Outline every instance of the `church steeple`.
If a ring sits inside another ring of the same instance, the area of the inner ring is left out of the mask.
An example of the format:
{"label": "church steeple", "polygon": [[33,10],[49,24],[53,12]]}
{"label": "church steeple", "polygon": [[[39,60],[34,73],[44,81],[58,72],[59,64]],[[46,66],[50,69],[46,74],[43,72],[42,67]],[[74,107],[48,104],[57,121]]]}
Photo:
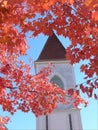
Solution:
{"label": "church steeple", "polygon": [[42,61],[57,60],[62,60],[63,59],[64,61],[65,57],[65,53],[66,53],[65,49],[60,41],[54,33],[53,34],[53,35],[48,37],[48,38],[42,51],[37,61]]}
{"label": "church steeple", "polygon": [[[66,53],[65,49],[62,44],[59,40],[55,34],[54,34],[48,38],[44,47],[38,59],[35,63],[35,67],[36,75],[43,67],[47,67],[50,62],[52,62],[54,66],[51,73],[48,78],[49,82],[52,82],[59,86],[61,88],[65,90],[71,89],[71,88],[75,89],[75,80],[73,67],[70,63],[70,61],[66,60],[65,59],[65,53]],[[70,103],[66,105],[61,104],[59,103],[56,109],[55,108],[51,114],[44,115],[37,117],[36,122],[36,130],[82,130],[82,126],[80,113],[80,109],[76,108],[73,107],[73,101],[70,101],[70,97],[66,97]]]}

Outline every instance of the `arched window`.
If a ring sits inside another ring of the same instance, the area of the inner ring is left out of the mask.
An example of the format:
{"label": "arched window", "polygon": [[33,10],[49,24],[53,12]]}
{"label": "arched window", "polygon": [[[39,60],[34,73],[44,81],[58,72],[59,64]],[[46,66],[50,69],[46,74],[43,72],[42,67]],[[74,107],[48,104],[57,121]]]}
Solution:
{"label": "arched window", "polygon": [[57,84],[60,88],[64,89],[64,85],[62,80],[57,76],[56,75],[49,81],[54,83]]}

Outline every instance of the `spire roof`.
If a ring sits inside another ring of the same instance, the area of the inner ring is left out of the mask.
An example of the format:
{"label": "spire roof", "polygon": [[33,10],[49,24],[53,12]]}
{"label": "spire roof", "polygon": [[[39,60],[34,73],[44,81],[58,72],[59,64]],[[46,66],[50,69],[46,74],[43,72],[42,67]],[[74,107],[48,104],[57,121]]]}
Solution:
{"label": "spire roof", "polygon": [[65,59],[65,53],[66,53],[65,49],[62,44],[54,33],[53,34],[53,35],[48,37],[48,38],[43,49],[42,50],[42,51],[37,61],[41,61],[54,60],[60,60]]}

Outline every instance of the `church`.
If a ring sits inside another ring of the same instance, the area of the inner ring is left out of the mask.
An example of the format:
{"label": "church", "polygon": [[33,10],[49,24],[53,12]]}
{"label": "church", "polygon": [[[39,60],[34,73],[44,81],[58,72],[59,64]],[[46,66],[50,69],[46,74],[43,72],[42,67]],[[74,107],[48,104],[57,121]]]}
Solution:
{"label": "church", "polygon": [[[62,44],[59,40],[57,36],[53,33],[53,35],[48,37],[48,38],[44,47],[39,57],[35,62],[36,74],[40,71],[40,69],[48,65],[50,62],[54,64],[55,66],[53,69],[53,71],[49,77],[49,82],[52,82],[56,84],[62,88],[62,89],[67,90],[71,88],[75,89],[75,78],[74,69],[72,65],[71,66],[70,61],[66,60],[65,56],[66,52],[65,49]],[[57,108],[53,110],[53,111],[51,114],[45,115],[40,116],[36,118],[36,130],[82,130],[82,125],[80,112],[80,108],[75,108],[72,106],[72,102],[69,103],[71,104],[66,105],[58,104]],[[66,98],[68,98],[67,96]]]}

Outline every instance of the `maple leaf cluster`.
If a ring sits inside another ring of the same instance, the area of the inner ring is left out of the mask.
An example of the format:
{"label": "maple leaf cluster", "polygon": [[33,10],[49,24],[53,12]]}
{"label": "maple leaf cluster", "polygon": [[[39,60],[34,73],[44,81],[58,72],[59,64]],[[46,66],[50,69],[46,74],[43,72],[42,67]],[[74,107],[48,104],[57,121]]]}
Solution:
{"label": "maple leaf cluster", "polygon": [[10,118],[6,116],[7,117],[0,117],[0,130],[7,130],[6,126],[3,124],[7,124],[9,122]]}
{"label": "maple leaf cluster", "polygon": [[[50,67],[44,69],[35,76],[30,75],[30,66],[19,60],[20,55],[26,55],[26,52],[29,48],[27,44],[26,37],[27,39],[27,34],[30,30],[31,37],[38,36],[41,32],[45,35],[52,35],[54,30],[58,35],[62,35],[65,37],[69,37],[71,44],[67,50],[67,56],[71,61],[72,64],[77,63],[81,60],[87,60],[89,64],[85,64],[81,66],[81,71],[85,73],[87,82],[87,87],[82,84],[78,86],[82,91],[82,92],[87,93],[88,97],[92,97],[92,94],[95,89],[98,89],[98,78],[94,78],[94,81],[90,80],[94,75],[98,76],[98,16],[98,0],[84,0],[86,1],[80,0],[75,1],[73,0],[14,0],[0,0],[0,105],[2,105],[3,109],[12,113],[12,114],[18,110],[16,109],[21,109],[22,111],[27,112],[32,109],[36,116],[47,113],[52,111],[52,109],[56,107],[59,102],[65,103],[65,96],[70,93],[75,100],[74,105],[76,106],[80,103],[87,103],[80,98],[78,91],[69,90],[69,92],[66,92],[55,86],[51,83],[49,83],[47,77],[50,73]],[[94,93],[94,96],[97,100],[97,94]]]}

